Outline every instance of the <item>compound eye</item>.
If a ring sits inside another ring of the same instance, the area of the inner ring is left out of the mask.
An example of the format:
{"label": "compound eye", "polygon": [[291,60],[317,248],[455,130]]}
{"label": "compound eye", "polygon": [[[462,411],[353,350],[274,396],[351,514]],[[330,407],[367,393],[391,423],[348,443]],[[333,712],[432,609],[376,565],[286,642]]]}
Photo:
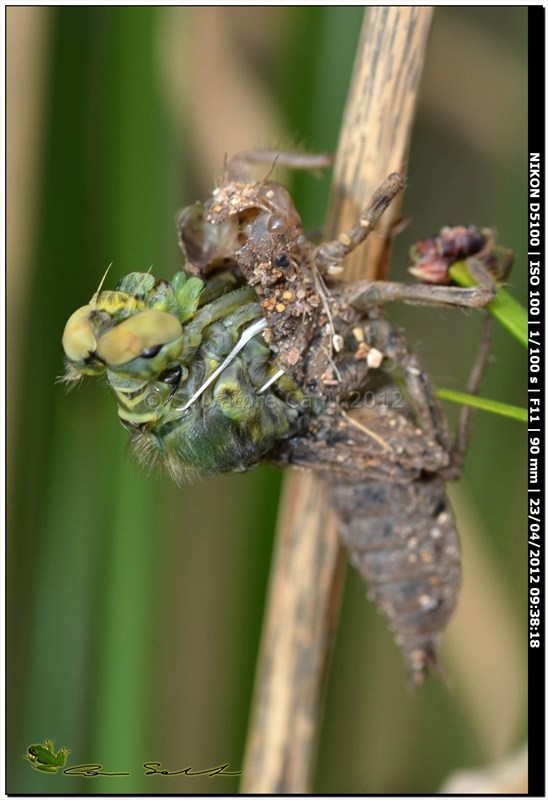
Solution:
{"label": "compound eye", "polygon": [[62,338],[62,345],[67,358],[71,361],[76,362],[85,361],[96,350],[97,344],[95,336],[89,317],[93,309],[90,304],[80,308],[72,314],[66,324]]}
{"label": "compound eye", "polygon": [[180,339],[182,334],[182,326],[176,317],[166,312],[155,310],[147,310],[133,316],[106,332],[99,342],[97,349],[98,356],[109,366],[115,367],[129,362],[138,357],[151,358],[158,354],[164,345],[173,343]]}

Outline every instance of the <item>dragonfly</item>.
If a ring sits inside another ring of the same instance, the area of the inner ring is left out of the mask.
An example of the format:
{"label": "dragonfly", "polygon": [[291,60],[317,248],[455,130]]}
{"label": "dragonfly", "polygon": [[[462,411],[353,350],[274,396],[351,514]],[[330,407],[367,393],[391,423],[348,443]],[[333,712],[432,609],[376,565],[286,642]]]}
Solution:
{"label": "dragonfly", "polygon": [[[425,280],[414,285],[389,281],[346,281],[340,278],[345,257],[365,241],[390,203],[405,187],[405,177],[394,172],[381,184],[353,227],[333,241],[316,244],[306,235],[289,190],[268,175],[257,182],[250,177],[252,164],[263,162],[313,170],[329,164],[328,157],[254,152],[240,155],[225,164],[223,177],[207,201],[193,204],[178,214],[177,227],[185,265],[169,282],[150,273],[129,272],[112,291],[100,285],[88,303],[70,315],[62,337],[66,368],[63,380],[70,385],[87,376],[103,376],[114,396],[120,421],[129,432],[133,452],[142,463],[163,468],[180,484],[201,475],[248,470],[261,463],[315,470],[325,478],[343,542],[402,653],[411,686],[422,683],[428,671],[440,671],[437,654],[440,638],[456,606],[461,579],[460,549],[454,516],[446,495],[446,482],[460,477],[470,431],[470,409],[465,409],[454,441],[429,376],[401,332],[382,312],[389,301],[483,309],[494,297],[497,284],[489,267],[493,245],[487,233],[471,228],[448,229],[416,249],[415,274]],[[444,284],[442,266],[464,257],[478,284],[468,289]],[[485,338],[467,390],[477,393],[487,358],[488,343]]]}

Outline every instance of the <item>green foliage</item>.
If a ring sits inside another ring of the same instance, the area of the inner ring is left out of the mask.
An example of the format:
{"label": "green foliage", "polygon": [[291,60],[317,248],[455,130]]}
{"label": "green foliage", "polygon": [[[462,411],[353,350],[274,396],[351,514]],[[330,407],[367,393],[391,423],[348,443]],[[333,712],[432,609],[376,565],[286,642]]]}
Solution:
{"label": "green foliage", "polygon": [[442,399],[469,406],[520,421],[527,422],[527,410],[507,404],[481,397],[472,395],[463,392],[441,389],[437,389],[437,395]]}

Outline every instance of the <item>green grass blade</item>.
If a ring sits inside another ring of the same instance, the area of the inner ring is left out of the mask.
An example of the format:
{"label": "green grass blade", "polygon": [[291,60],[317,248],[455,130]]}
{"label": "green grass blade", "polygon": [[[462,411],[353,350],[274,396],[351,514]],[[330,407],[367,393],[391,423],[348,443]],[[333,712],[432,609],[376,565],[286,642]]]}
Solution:
{"label": "green grass blade", "polygon": [[466,405],[517,420],[527,422],[528,419],[527,410],[523,408],[477,396],[461,392],[440,388],[437,391],[437,396],[444,400]]}

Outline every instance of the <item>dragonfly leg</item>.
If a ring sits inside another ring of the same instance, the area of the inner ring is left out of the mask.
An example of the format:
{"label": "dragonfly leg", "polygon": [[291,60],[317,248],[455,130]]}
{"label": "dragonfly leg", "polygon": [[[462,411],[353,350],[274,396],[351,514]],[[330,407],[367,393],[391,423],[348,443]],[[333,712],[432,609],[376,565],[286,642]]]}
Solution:
{"label": "dragonfly leg", "polygon": [[327,168],[333,164],[333,156],[322,154],[316,154],[281,152],[274,150],[252,150],[242,152],[234,156],[225,165],[225,181],[239,181],[246,182],[251,181],[250,166],[256,164],[270,164],[272,168],[279,166],[297,170],[308,170],[313,171]]}
{"label": "dragonfly leg", "polygon": [[[456,439],[452,454],[451,465],[448,469],[446,479],[451,480],[458,480],[462,471],[469,444],[474,411],[470,406],[463,406],[459,418]],[[474,395],[478,394],[486,372],[492,344],[492,333],[494,318],[486,314],[484,322],[481,342],[468,379],[466,390],[468,394]]]}
{"label": "dragonfly leg", "polygon": [[340,234],[337,239],[320,245],[313,250],[312,259],[321,272],[333,273],[341,264],[345,256],[362,244],[374,228],[379,219],[393,200],[405,187],[406,182],[404,176],[398,173],[392,173],[386,179],[376,190],[368,206],[361,214],[357,224],[347,231]]}
{"label": "dragonfly leg", "polygon": [[467,288],[421,284],[412,285],[387,281],[360,281],[351,285],[346,293],[347,300],[351,305],[360,310],[366,310],[372,306],[398,301],[412,304],[438,306],[451,306],[477,308],[482,308],[489,304],[494,298],[496,293],[496,282],[479,261],[475,259],[469,259],[467,263],[471,273],[478,282],[477,286]]}
{"label": "dragonfly leg", "polygon": [[405,340],[396,327],[384,319],[370,321],[366,329],[366,338],[370,346],[378,350],[384,357],[389,359],[403,370],[405,383],[418,415],[424,431],[428,436],[439,444],[448,453],[452,451],[452,444],[450,440],[446,419],[439,402],[433,385],[427,372],[422,365],[417,355],[410,350]]}
{"label": "dragonfly leg", "polygon": [[420,418],[424,431],[428,434],[448,452],[452,449],[446,419],[428,374],[422,366],[417,355],[404,348],[400,353],[400,363],[404,370],[406,385]]}
{"label": "dragonfly leg", "polygon": [[[403,369],[406,385],[417,412],[424,431],[439,444],[451,457],[450,465],[440,472],[446,480],[456,480],[460,477],[468,447],[474,410],[468,406],[464,406],[460,414],[455,442],[451,441],[445,417],[429,375],[422,366],[416,354],[409,349],[405,340],[393,326],[385,320],[378,320],[370,323],[368,330],[368,340],[385,356]],[[486,314],[482,338],[467,384],[466,391],[473,395],[478,393],[486,371],[491,347],[491,336],[494,318]]]}

